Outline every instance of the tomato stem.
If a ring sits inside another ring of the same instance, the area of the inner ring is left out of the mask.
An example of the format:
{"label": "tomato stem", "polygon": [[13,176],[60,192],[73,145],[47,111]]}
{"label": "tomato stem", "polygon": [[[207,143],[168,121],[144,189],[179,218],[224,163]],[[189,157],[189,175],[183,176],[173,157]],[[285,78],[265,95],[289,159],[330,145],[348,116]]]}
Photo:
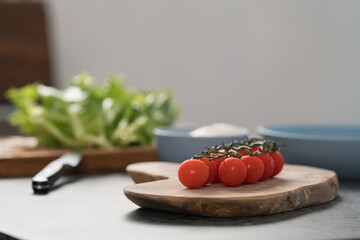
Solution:
{"label": "tomato stem", "polygon": [[192,159],[200,159],[204,157],[208,158],[210,161],[224,157],[233,157],[241,159],[244,155],[257,156],[264,153],[269,153],[272,151],[280,151],[281,147],[285,147],[285,145],[276,143],[276,141],[257,138],[252,138],[244,140],[239,140],[235,139],[229,143],[222,142],[221,146],[217,146],[209,147],[205,146],[206,150],[199,155],[194,155]]}

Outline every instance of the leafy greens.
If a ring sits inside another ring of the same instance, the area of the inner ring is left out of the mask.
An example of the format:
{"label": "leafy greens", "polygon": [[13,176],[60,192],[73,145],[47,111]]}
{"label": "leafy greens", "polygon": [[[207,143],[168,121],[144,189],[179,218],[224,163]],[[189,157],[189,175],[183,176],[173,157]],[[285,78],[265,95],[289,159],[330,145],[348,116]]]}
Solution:
{"label": "leafy greens", "polygon": [[134,145],[148,145],[154,142],[153,130],[155,127],[172,125],[180,114],[179,106],[174,102],[172,92],[168,90],[146,91],[137,91],[124,88],[124,76],[113,76],[107,79],[103,85],[95,86],[95,79],[86,73],[80,73],[71,80],[68,88],[61,90],[39,84],[33,84],[18,88],[13,88],[7,91],[7,97],[17,108],[10,117],[8,121],[26,134],[36,137],[40,146],[49,147],[58,147],[81,148],[94,147],[107,148]]}

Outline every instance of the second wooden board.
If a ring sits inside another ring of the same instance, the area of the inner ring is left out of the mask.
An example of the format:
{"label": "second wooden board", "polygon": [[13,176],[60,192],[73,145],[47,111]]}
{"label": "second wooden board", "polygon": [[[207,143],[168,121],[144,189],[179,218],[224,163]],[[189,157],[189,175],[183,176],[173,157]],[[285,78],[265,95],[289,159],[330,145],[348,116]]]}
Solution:
{"label": "second wooden board", "polygon": [[[31,137],[15,136],[10,137],[4,137],[0,138],[0,177],[14,177],[33,176],[43,168],[50,162],[58,158],[62,155],[71,150],[67,149],[54,149],[38,148],[36,139]],[[159,161],[158,156],[155,148],[150,146],[136,146],[132,147],[128,147],[108,149],[83,149],[83,158],[79,165],[74,170],[74,172],[91,173],[114,171],[124,171],[126,166],[132,163],[150,161]]]}
{"label": "second wooden board", "polygon": [[333,200],[337,196],[338,190],[338,180],[335,172],[328,170],[306,166],[294,165],[285,165],[283,171],[275,177],[264,181],[253,184],[246,184],[235,187],[227,187],[220,183],[211,184],[198,189],[188,189],[181,184],[177,177],[177,171],[179,164],[164,162],[149,162],[147,163],[136,163],[128,166],[127,170],[137,184],[125,187],[124,192],[127,197],[136,204],[141,207],[181,213],[205,216],[220,217],[231,217],[265,215],[288,211]]}

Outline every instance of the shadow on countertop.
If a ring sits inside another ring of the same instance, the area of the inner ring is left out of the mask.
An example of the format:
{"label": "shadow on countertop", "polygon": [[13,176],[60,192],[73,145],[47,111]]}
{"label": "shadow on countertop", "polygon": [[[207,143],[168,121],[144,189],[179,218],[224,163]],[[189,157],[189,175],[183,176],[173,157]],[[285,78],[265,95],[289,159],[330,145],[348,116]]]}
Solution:
{"label": "shadow on countertop", "polygon": [[337,196],[335,199],[327,203],[316,205],[295,210],[287,212],[263,216],[245,217],[234,217],[224,218],[208,217],[189,215],[174,213],[166,212],[158,210],[147,209],[141,208],[135,210],[131,212],[126,215],[126,219],[130,221],[134,221],[149,224],[175,225],[196,226],[246,226],[266,224],[271,223],[283,221],[301,216],[312,213],[317,212],[323,211],[331,208],[342,201],[341,197]]}
{"label": "shadow on countertop", "polygon": [[4,233],[0,232],[0,240],[18,240],[20,239],[11,236]]}

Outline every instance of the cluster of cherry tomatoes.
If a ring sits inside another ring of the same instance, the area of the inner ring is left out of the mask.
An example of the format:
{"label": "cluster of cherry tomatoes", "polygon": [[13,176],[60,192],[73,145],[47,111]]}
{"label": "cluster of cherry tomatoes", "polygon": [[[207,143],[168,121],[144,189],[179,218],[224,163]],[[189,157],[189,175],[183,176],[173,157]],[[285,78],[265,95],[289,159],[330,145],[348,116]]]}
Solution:
{"label": "cluster of cherry tomatoes", "polygon": [[284,160],[282,155],[279,151],[279,145],[273,141],[253,138],[243,141],[234,141],[229,144],[209,148],[200,155],[196,155],[191,159],[184,161],[180,166],[178,170],[178,177],[180,181],[185,187],[192,188],[199,188],[207,184],[220,182],[227,186],[232,187],[238,186],[243,183],[249,184],[268,179],[275,176],[280,173],[284,164]]}

